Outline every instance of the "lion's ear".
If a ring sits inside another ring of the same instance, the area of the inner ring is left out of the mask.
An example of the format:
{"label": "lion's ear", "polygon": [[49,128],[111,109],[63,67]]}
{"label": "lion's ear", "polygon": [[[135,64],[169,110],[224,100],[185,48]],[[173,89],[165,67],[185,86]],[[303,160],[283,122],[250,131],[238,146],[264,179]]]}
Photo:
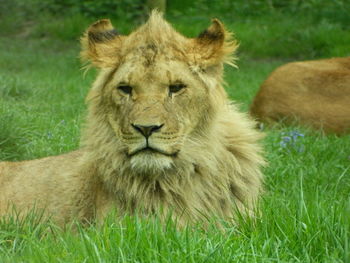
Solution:
{"label": "lion's ear", "polygon": [[194,39],[193,52],[195,52],[196,62],[200,64],[205,68],[224,64],[225,63],[235,67],[234,60],[234,53],[238,46],[237,42],[232,38],[232,33],[226,31],[222,23],[217,19],[213,19],[211,26],[202,32],[198,37]]}
{"label": "lion's ear", "polygon": [[85,33],[81,39],[81,43],[82,49],[80,54],[82,59],[91,63],[95,66],[99,68],[110,67],[115,65],[118,61],[118,56],[122,43],[123,37],[119,35],[117,31],[113,27],[109,19],[104,19],[98,21],[94,23],[87,29]]}

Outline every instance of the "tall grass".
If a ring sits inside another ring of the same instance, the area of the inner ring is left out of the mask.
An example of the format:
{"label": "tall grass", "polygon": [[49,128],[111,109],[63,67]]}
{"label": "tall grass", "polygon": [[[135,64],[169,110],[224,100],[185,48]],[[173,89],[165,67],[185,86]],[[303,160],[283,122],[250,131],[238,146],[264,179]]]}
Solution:
{"label": "tall grass", "polygon": [[[74,224],[65,230],[59,229],[50,222],[37,223],[41,216],[31,215],[24,220],[0,219],[0,262],[324,262],[350,262],[350,241],[350,143],[349,136],[340,137],[314,132],[298,127],[283,127],[278,129],[265,129],[267,136],[264,143],[269,166],[264,170],[266,191],[261,201],[261,214],[254,223],[242,220],[238,226],[227,225],[225,231],[217,231],[214,226],[204,231],[199,227],[177,230],[171,222],[164,225],[155,220],[141,219],[129,216],[117,221],[112,215],[102,226]],[[95,19],[81,14],[50,19],[50,14],[45,14],[31,23],[6,30],[6,36],[0,36],[0,160],[18,160],[31,159],[68,152],[78,147],[80,128],[85,116],[84,98],[95,76],[95,71],[89,71],[84,77],[78,57],[79,49],[77,40],[87,25]],[[241,4],[242,14],[230,18],[227,7],[228,1],[223,1],[223,7],[211,5],[208,14],[197,13],[201,6],[191,6],[184,11],[179,7],[169,6],[169,18],[179,30],[190,36],[195,36],[209,24],[208,17],[216,12],[236,34],[241,44],[237,69],[227,69],[225,73],[228,84],[226,89],[231,98],[241,105],[241,110],[246,110],[260,84],[274,68],[290,60],[329,56],[343,56],[348,54],[349,29],[335,19],[324,18],[317,21],[309,15],[297,20],[275,1],[273,10],[255,13],[251,6]],[[134,25],[119,18],[113,18],[115,24],[123,32],[129,32]],[[294,136],[295,140],[289,144],[285,138]],[[181,12],[197,15],[183,16]],[[324,1],[306,1],[310,3],[320,3]]]}

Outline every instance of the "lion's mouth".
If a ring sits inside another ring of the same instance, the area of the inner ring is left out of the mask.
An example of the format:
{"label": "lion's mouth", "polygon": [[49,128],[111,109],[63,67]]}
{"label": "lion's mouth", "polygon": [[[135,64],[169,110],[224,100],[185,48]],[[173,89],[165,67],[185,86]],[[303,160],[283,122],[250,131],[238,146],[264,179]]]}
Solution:
{"label": "lion's mouth", "polygon": [[156,148],[148,146],[142,148],[140,148],[133,151],[127,154],[131,157],[137,154],[143,153],[148,154],[156,153],[171,157],[176,157],[178,153],[178,151],[171,153],[165,151],[161,149]]}

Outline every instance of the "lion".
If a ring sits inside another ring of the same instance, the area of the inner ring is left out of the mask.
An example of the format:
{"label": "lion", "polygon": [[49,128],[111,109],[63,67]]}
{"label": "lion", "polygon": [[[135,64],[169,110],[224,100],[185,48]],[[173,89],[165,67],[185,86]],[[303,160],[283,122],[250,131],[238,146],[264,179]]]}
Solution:
{"label": "lion", "polygon": [[339,135],[348,134],[350,131],[350,57],[344,58],[337,58],[309,61],[288,63],[278,68],[264,81],[255,97],[251,106],[251,112],[258,120],[270,123],[277,121],[283,120],[287,122],[298,122],[303,125],[324,131],[326,133],[333,133]]}
{"label": "lion", "polygon": [[262,190],[263,177],[261,172],[264,162],[260,140],[263,135],[255,129],[255,122],[245,113],[240,113],[234,104],[230,102],[222,85],[223,63],[232,65],[237,44],[219,20],[213,19],[210,27],[195,38],[186,38],[172,28],[157,11],[153,11],[147,22],[129,35],[118,34],[109,20],[105,19],[92,24],[81,39],[82,47],[81,56],[89,65],[97,68],[99,73],[87,96],[88,111],[79,149],[70,153],[29,161],[0,163],[0,215],[8,215],[10,206],[25,214],[33,207],[40,209],[60,226],[75,220],[100,223],[111,211],[115,211],[117,217],[126,215],[156,216],[161,219],[170,217],[180,225],[199,223],[213,217],[233,222],[239,213],[253,217]]}

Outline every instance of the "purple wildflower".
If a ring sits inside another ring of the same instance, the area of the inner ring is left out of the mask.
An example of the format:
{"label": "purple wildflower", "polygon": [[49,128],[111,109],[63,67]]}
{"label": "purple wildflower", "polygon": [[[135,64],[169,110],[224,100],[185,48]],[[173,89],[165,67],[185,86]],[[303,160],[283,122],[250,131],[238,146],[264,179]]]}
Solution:
{"label": "purple wildflower", "polygon": [[306,136],[298,131],[290,131],[288,132],[282,132],[282,136],[279,145],[280,143],[281,148],[284,148],[288,150],[288,151],[293,150],[295,150],[299,152],[303,152],[304,150],[304,145],[300,144],[300,142],[299,138],[302,138]]}

